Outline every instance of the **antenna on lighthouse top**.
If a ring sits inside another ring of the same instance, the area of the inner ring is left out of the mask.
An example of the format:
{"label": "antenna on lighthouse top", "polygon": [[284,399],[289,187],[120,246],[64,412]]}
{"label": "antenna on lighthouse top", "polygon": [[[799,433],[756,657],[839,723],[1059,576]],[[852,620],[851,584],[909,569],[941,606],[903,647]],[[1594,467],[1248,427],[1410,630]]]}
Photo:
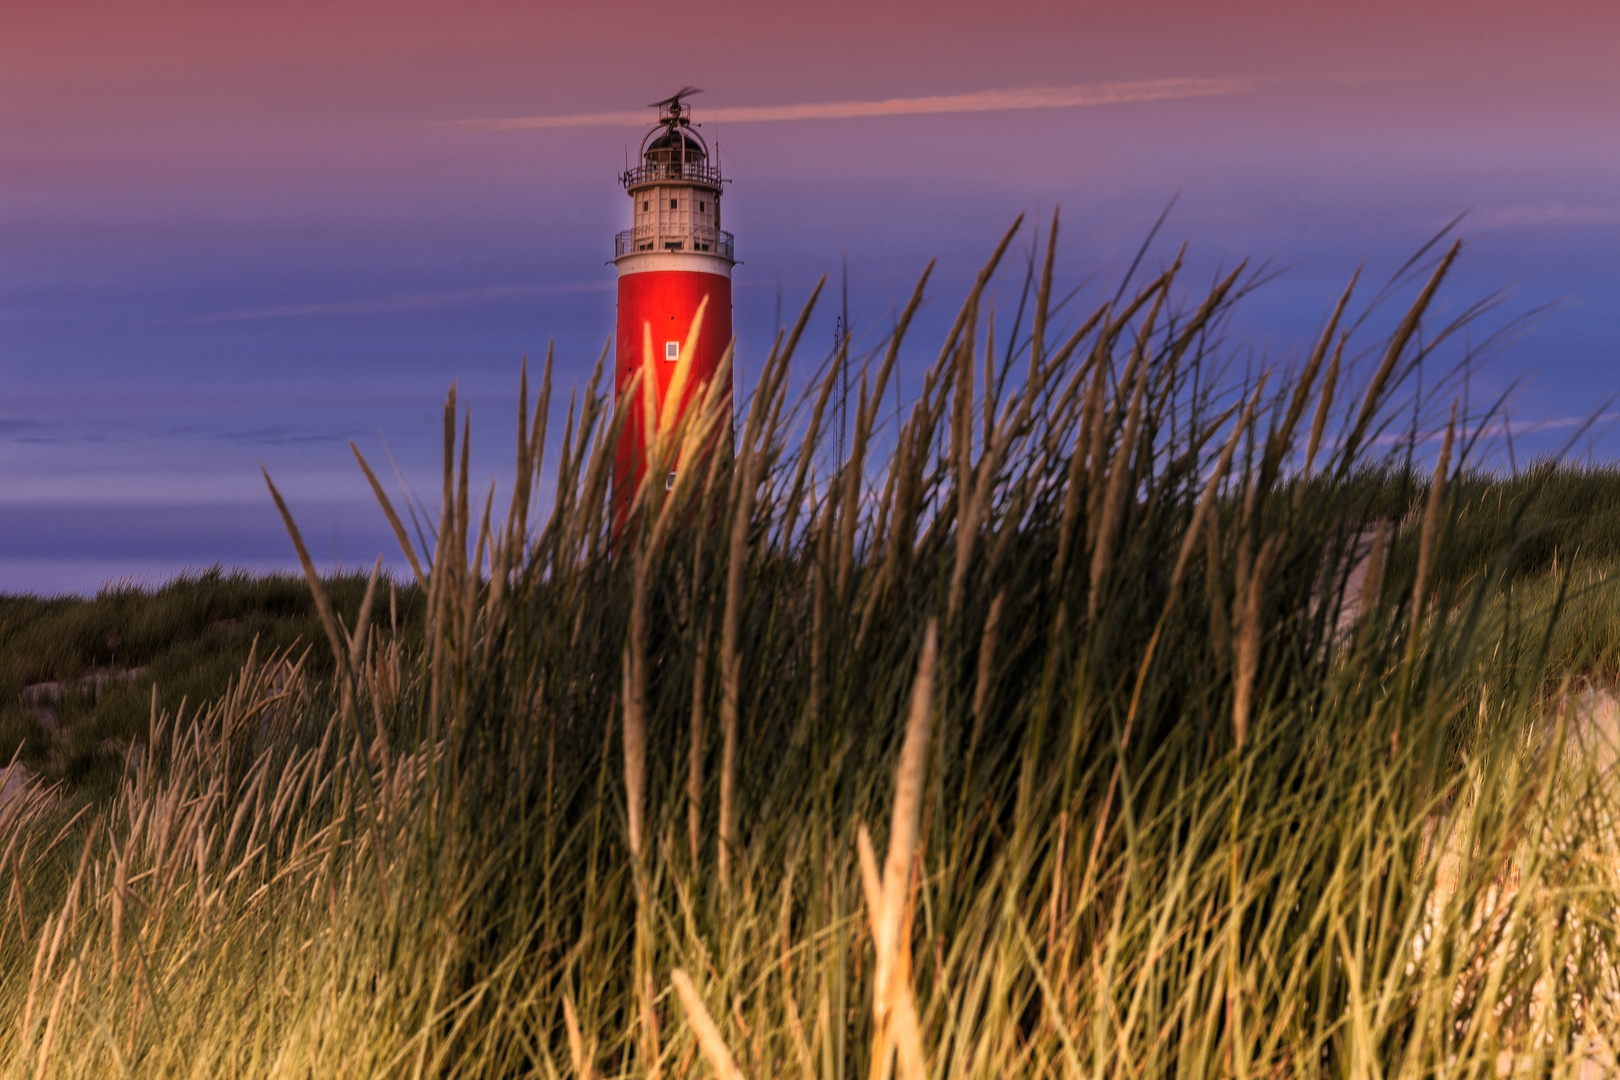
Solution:
{"label": "antenna on lighthouse top", "polygon": [[670,97],[654,103],[648,107],[658,108],[660,121],[682,123],[682,115],[683,111],[682,100],[693,95],[704,92],[700,89],[689,85],[683,87]]}

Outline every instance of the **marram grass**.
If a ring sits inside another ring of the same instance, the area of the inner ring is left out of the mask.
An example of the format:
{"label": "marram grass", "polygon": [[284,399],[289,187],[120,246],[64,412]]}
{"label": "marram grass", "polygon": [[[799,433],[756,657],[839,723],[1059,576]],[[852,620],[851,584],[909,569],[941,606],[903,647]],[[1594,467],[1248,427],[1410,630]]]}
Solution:
{"label": "marram grass", "polygon": [[[1178,267],[1059,334],[1049,268],[1030,259],[1031,320],[996,339],[986,288],[1013,234],[982,272],[898,430],[881,419],[903,329],[857,373],[849,458],[837,469],[826,452],[834,367],[793,406],[787,376],[804,320],[772,350],[732,437],[720,378],[653,429],[653,477],[679,463],[677,487],[647,486],[621,530],[608,503],[614,427],[597,377],[566,408],[553,504],[534,499],[552,411],[549,362],[535,411],[520,410],[516,490],[504,516],[474,498],[453,394],[446,410],[442,515],[423,551],[378,490],[427,598],[422,644],[396,640],[371,591],[358,607],[330,603],[311,572],[334,674],[319,678],[281,652],[252,658],[224,700],[154,715],[111,803],[73,818],[38,794],[0,806],[0,1077],[857,1077],[1558,1076],[1614,1060],[1605,1034],[1617,1030],[1616,829],[1596,724],[1562,675],[1587,669],[1558,631],[1574,593],[1567,567],[1532,605],[1508,596],[1523,537],[1508,520],[1491,550],[1455,539],[1477,506],[1464,441],[1372,543],[1376,566],[1347,587],[1367,527],[1389,515],[1365,480],[1401,409],[1409,376],[1447,336],[1424,321],[1456,249],[1440,258],[1393,337],[1352,372],[1341,301],[1303,364],[1234,386],[1209,350],[1250,281],[1239,271],[1187,303]],[[1532,476],[1511,518],[1535,517]]]}

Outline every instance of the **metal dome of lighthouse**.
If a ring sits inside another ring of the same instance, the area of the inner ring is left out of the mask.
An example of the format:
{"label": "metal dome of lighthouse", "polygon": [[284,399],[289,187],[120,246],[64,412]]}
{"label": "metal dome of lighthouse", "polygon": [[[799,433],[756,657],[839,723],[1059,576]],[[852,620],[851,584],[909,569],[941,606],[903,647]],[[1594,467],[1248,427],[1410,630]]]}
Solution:
{"label": "metal dome of lighthouse", "polygon": [[697,133],[688,129],[670,129],[654,138],[650,134],[644,146],[642,154],[644,160],[672,163],[677,163],[686,160],[702,160],[708,158],[707,148]]}

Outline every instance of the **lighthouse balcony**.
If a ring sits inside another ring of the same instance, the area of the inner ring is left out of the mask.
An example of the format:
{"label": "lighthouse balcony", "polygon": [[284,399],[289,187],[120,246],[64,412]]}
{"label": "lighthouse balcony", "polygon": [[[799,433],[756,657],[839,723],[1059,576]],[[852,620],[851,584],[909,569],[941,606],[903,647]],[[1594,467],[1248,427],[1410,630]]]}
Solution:
{"label": "lighthouse balcony", "polygon": [[655,234],[650,230],[632,229],[619,232],[615,239],[615,258],[642,252],[693,252],[715,254],[734,261],[734,236],[723,230],[699,230],[678,234],[667,233]]}
{"label": "lighthouse balcony", "polygon": [[622,185],[629,189],[646,184],[672,180],[701,183],[719,189],[722,182],[720,169],[701,159],[696,160],[664,162],[645,162],[624,172],[621,177]]}

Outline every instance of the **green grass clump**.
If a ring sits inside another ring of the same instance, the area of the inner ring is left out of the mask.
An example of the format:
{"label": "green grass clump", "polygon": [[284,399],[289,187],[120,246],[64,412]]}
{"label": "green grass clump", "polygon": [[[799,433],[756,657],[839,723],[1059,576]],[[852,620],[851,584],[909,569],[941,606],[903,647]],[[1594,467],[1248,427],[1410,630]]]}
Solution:
{"label": "green grass clump", "polygon": [[[1588,1059],[1613,1063],[1616,841],[1598,722],[1551,667],[1570,574],[1545,602],[1513,601],[1516,531],[1489,558],[1459,541],[1471,488],[1453,438],[1392,531],[1360,558],[1388,491],[1365,478],[1402,462],[1372,458],[1408,377],[1447,336],[1419,329],[1457,249],[1443,256],[1370,371],[1341,368],[1343,301],[1299,368],[1233,386],[1209,351],[1246,284],[1241,270],[1185,304],[1175,265],[1136,294],[1057,334],[1050,269],[1031,275],[1028,312],[997,345],[986,290],[1011,233],[975,285],[899,430],[879,431],[886,391],[921,285],[886,347],[861,369],[846,461],[824,455],[836,363],[791,407],[785,387],[804,316],[764,362],[731,452],[729,374],[693,387],[685,416],[607,410],[597,375],[568,409],[552,506],[532,509],[550,409],[550,366],[533,414],[520,405],[517,482],[504,520],[473,500],[453,392],[446,409],[443,504],[431,551],[418,551],[385,503],[422,586],[422,639],[401,639],[380,616],[379,592],[337,597],[307,568],[333,673],[323,679],[258,653],[221,701],[155,716],[109,807],[77,817],[33,794],[0,808],[0,1076],[853,1077],[1563,1075]],[[646,421],[651,483],[618,515],[609,466],[621,424]]]}

